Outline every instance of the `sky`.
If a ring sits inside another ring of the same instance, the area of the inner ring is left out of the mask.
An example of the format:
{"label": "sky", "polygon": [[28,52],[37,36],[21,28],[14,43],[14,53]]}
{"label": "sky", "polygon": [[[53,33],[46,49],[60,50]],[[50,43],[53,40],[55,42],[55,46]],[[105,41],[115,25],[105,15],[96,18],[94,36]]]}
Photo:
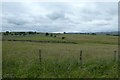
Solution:
{"label": "sky", "polygon": [[117,31],[118,29],[118,3],[116,2],[2,2],[2,4],[0,7],[1,8],[2,6],[2,13],[0,13],[0,16],[2,20],[2,31],[28,31],[47,32],[106,32]]}

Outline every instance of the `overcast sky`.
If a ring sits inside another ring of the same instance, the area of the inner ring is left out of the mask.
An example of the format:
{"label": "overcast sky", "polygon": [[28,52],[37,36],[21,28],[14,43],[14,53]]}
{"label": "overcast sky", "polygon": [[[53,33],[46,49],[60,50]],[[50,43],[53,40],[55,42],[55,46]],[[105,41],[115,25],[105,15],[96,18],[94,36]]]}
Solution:
{"label": "overcast sky", "polygon": [[2,17],[2,31],[31,31],[48,32],[98,32],[113,31],[117,31],[118,29],[118,3],[116,2],[76,2],[5,2],[3,3],[2,4],[2,12],[0,17]]}

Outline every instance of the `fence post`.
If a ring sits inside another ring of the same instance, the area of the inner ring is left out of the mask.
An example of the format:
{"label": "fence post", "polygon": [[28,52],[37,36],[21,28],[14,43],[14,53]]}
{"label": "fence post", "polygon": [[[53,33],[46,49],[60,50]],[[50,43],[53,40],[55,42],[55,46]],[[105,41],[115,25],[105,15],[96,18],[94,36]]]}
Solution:
{"label": "fence post", "polygon": [[39,60],[41,64],[41,48],[39,51]]}
{"label": "fence post", "polygon": [[82,66],[82,50],[80,50],[80,63]]}
{"label": "fence post", "polygon": [[114,60],[116,63],[117,59],[117,51],[115,49],[114,54]]}

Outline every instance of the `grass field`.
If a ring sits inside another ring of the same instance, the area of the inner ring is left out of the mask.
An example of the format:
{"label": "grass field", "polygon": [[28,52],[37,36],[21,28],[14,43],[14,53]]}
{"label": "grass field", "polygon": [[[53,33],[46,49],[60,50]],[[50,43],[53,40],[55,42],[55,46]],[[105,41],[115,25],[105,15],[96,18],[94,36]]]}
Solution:
{"label": "grass field", "polygon": [[[2,60],[3,72],[2,74],[4,78],[16,78],[14,77],[21,78],[114,78],[118,77],[117,68],[117,62],[114,61],[114,50],[118,51],[118,37],[116,36],[96,35],[92,35],[72,34],[60,34],[56,36],[58,37],[47,37],[43,34],[36,34],[36,35],[16,36],[8,36],[10,35],[3,36],[2,49]],[[49,43],[36,42],[14,41],[7,41],[8,39],[21,40],[28,40],[45,41],[49,41]],[[54,41],[56,41],[75,42],[77,44],[69,43],[54,43]],[[84,51],[83,52],[82,57],[82,64],[80,64],[80,59],[79,61],[80,55],[80,50]],[[39,60],[39,51],[41,48],[41,63]],[[64,35],[65,39],[61,39]]]}

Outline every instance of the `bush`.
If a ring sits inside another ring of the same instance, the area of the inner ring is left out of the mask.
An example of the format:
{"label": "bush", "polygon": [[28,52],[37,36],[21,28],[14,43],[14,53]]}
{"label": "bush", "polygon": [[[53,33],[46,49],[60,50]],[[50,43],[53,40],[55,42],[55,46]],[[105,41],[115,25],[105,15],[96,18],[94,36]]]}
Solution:
{"label": "bush", "polygon": [[44,34],[47,36],[49,36],[49,33]]}
{"label": "bush", "polygon": [[62,37],[62,39],[65,39],[65,37]]}

